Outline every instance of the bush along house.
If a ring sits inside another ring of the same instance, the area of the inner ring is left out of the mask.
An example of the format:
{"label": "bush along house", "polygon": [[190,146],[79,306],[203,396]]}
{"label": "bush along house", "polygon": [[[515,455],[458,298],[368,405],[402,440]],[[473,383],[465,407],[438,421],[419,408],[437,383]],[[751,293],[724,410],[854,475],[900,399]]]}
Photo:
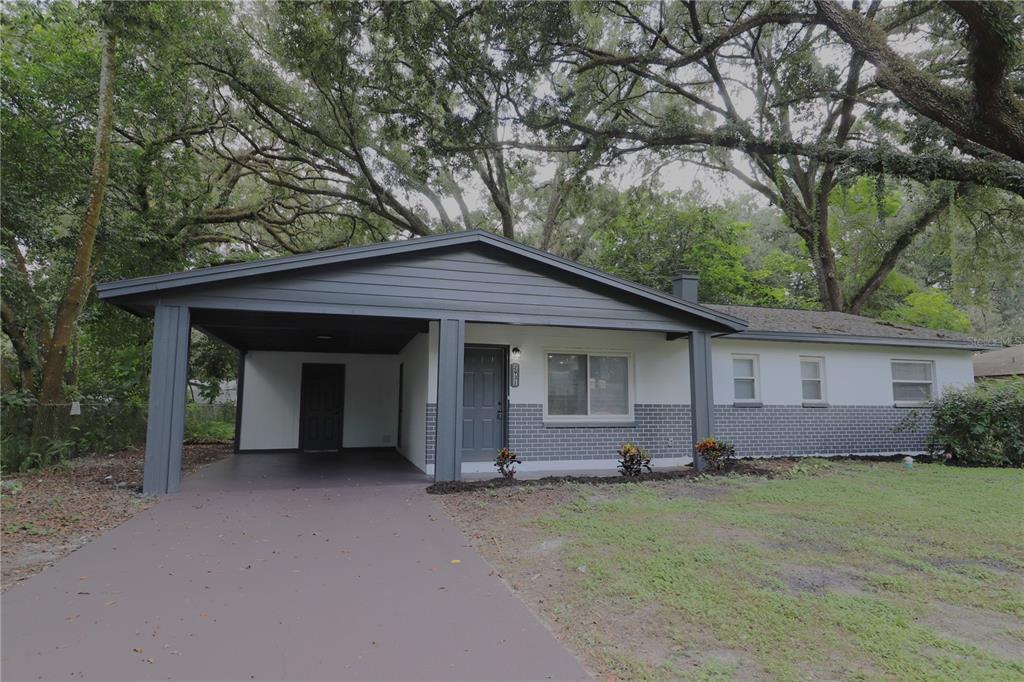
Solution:
{"label": "bush along house", "polygon": [[496,452],[506,446],[519,455],[521,469],[614,468],[621,443],[635,443],[652,454],[654,467],[690,463],[695,442],[711,436],[733,442],[739,456],[915,454],[923,450],[927,415],[913,428],[899,428],[909,411],[948,388],[973,382],[972,353],[979,345],[958,334],[892,324],[843,313],[700,304],[695,274],[681,273],[671,294],[655,291],[480,230],[463,232],[100,284],[99,297],[135,314],[155,318],[144,490],[153,493],[174,492],[179,483],[190,330],[195,327],[239,350],[237,449],[239,453],[333,451],[374,448],[395,450],[439,481],[458,480],[465,471],[493,471]]}

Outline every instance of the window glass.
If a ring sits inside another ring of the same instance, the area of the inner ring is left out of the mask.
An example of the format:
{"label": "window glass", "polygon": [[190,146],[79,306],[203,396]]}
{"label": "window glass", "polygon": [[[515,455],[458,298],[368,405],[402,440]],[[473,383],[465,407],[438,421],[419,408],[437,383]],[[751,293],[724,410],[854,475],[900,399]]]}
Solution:
{"label": "window glass", "polygon": [[548,415],[587,415],[587,356],[583,354],[548,354]]}
{"label": "window glass", "polygon": [[734,358],[733,361],[734,377],[739,378],[753,378],[754,374],[754,360],[751,358]]}
{"label": "window glass", "polygon": [[813,401],[822,400],[820,380],[802,380],[802,396],[804,400]]}
{"label": "window glass", "polygon": [[800,363],[802,395],[803,400],[808,401],[822,401],[824,392],[823,389],[822,360],[819,358],[803,358]]}
{"label": "window glass", "polygon": [[894,383],[893,388],[894,400],[898,402],[919,402],[927,400],[931,395],[930,384],[914,383]]}
{"label": "window glass", "polygon": [[597,415],[625,415],[629,414],[628,395],[628,362],[626,357],[618,356],[590,356],[590,414]]}
{"label": "window glass", "polygon": [[931,362],[925,361],[892,361],[891,367],[893,382],[893,396],[895,401],[909,403],[923,402],[931,398],[933,394],[933,366]]}
{"label": "window glass", "polygon": [[892,362],[892,374],[894,380],[925,381],[931,382],[931,364],[927,362]]}
{"label": "window glass", "polygon": [[801,379],[820,379],[820,363],[816,360],[801,360]]}
{"label": "window glass", "polygon": [[754,379],[734,379],[735,400],[754,400],[756,396],[755,383]]}
{"label": "window glass", "polygon": [[753,401],[757,399],[756,372],[756,360],[752,357],[738,357],[734,356],[732,359],[733,365],[734,399],[738,401]]}

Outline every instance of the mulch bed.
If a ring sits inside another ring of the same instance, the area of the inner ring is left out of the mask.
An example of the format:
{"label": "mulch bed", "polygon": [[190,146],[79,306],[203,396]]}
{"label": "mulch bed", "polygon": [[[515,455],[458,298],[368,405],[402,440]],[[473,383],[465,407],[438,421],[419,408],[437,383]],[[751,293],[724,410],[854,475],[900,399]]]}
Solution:
{"label": "mulch bed", "polygon": [[700,475],[742,475],[772,478],[783,475],[798,462],[800,458],[775,458],[771,459],[742,459],[729,462],[720,470],[707,469],[699,475],[690,465],[667,471],[655,471],[631,477],[616,474],[583,476],[568,475],[526,479],[513,479],[497,478],[485,480],[440,482],[427,487],[427,493],[441,495],[487,489],[511,487],[538,486],[566,483],[572,483],[594,485],[606,485],[694,478]]}
{"label": "mulch bed", "polygon": [[[43,469],[4,476],[0,504],[2,508],[2,589],[41,570],[84,544],[97,535],[156,503],[156,498],[142,495],[144,451],[140,449],[72,459]],[[194,443],[185,445],[183,453],[183,472],[191,472],[231,453],[231,445],[220,443]]]}
{"label": "mulch bed", "polygon": [[[484,480],[441,482],[435,483],[427,488],[427,493],[441,495],[507,487],[547,485],[565,483],[601,485],[684,479],[699,476],[691,465],[668,471],[656,471],[632,477],[615,474],[584,476],[553,476],[521,480],[498,478]],[[759,458],[747,457],[733,460],[720,470],[705,469],[701,475],[717,476],[726,475],[742,475],[758,477],[773,478],[787,474],[792,467],[808,457],[781,457]],[[872,456],[868,455],[845,455],[829,457],[828,461],[857,461],[894,462],[903,460],[903,455]],[[917,455],[913,458],[916,463],[952,463],[942,458],[929,455]]]}

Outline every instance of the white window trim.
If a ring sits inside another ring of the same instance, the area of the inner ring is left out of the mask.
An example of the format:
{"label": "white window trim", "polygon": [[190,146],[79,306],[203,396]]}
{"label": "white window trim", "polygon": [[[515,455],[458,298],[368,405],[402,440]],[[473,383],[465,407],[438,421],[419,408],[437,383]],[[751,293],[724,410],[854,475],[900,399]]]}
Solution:
{"label": "white window trim", "polygon": [[804,362],[816,362],[819,367],[819,379],[821,397],[818,399],[808,399],[803,397],[803,389],[802,382],[804,381],[801,370],[799,376],[802,402],[809,404],[828,404],[827,393],[826,368],[824,356],[799,356],[800,365]]}
{"label": "white window trim", "polygon": [[[895,394],[894,390],[895,384],[918,384],[929,383],[931,387],[929,399],[934,399],[937,395],[937,380],[935,362],[932,360],[912,359],[906,358],[890,358],[890,391],[893,396],[895,406],[900,407],[916,407],[928,405],[928,401],[905,401],[895,400]],[[893,365],[897,363],[922,364],[930,366],[930,375],[931,377],[929,382],[914,380],[904,380],[896,379],[893,375]]]}
{"label": "white window trim", "polygon": [[[759,360],[759,355],[755,354],[732,353],[730,359],[731,384],[733,395],[733,399],[734,403],[757,404],[761,403]],[[754,381],[754,397],[749,399],[736,398],[735,383],[737,378],[744,379],[748,379],[752,378]],[[732,360],[740,359],[744,360],[749,359],[753,361],[753,377],[737,377],[735,374],[735,366]]]}
{"label": "white window trim", "polygon": [[[543,420],[545,424],[565,426],[578,424],[583,425],[630,425],[634,423],[635,385],[635,365],[634,354],[628,351],[585,348],[552,347],[543,349],[543,369],[544,381],[543,404]],[[589,382],[590,356],[613,357],[625,357],[627,361],[627,389],[628,413],[620,415],[548,415],[548,354],[563,354],[578,355],[583,354],[588,356],[587,371],[587,408],[589,413],[590,407]]]}

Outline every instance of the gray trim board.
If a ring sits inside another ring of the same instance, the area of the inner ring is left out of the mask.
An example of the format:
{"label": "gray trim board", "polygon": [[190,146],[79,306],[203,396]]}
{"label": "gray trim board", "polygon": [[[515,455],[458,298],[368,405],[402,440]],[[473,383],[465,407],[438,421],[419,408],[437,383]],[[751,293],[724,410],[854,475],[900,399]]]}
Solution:
{"label": "gray trim board", "polygon": [[435,461],[435,481],[452,481],[461,479],[461,435],[463,423],[463,375],[465,344],[465,321],[460,319],[441,319],[439,323],[437,371],[437,403]]}
{"label": "gray trim board", "polygon": [[151,379],[144,468],[143,492],[147,494],[160,494],[176,492],[180,484],[190,335],[189,309],[181,306],[158,305],[155,310]]}
{"label": "gray trim board", "polygon": [[[711,334],[706,332],[692,332],[688,344],[688,351],[690,364],[691,410],[691,436],[694,443],[701,441],[714,435],[714,410],[711,341]],[[697,471],[701,471],[704,466],[703,458],[699,456],[691,443],[694,466]]]}
{"label": "gray trim board", "polygon": [[998,346],[994,344],[986,344],[956,340],[940,340],[877,336],[863,336],[840,334],[757,331],[742,331],[726,336],[730,339],[787,342],[836,343],[842,344],[891,346],[971,350],[987,350]]}
{"label": "gray trim board", "polygon": [[[190,307],[217,310],[345,315],[433,320],[461,312],[445,308],[386,307],[382,306],[338,304],[327,302],[307,302],[292,300],[249,299],[187,294],[173,297],[164,297],[167,302]],[[509,312],[493,308],[489,311],[462,312],[472,322],[580,328],[619,329],[660,332],[675,331],[685,334],[693,330],[694,326],[681,321],[625,320],[621,317],[592,317],[576,316],[572,317],[538,313],[536,308],[519,312]],[[578,314],[579,310],[565,308],[564,313],[573,312]]]}
{"label": "gray trim board", "polygon": [[242,414],[244,395],[244,386],[245,368],[247,351],[239,350],[239,361],[238,378],[236,384],[236,396],[235,407],[236,411],[235,420],[235,432],[233,441],[233,449],[235,453],[240,453],[240,442],[242,430]]}

